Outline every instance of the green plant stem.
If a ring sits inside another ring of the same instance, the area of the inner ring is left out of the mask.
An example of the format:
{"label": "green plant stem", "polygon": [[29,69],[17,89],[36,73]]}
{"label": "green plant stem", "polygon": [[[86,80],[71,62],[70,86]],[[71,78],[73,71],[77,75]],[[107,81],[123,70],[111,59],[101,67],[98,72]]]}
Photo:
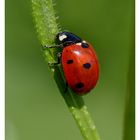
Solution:
{"label": "green plant stem", "polygon": [[134,80],[135,82],[134,70],[135,72],[134,68],[135,70],[134,55],[135,57],[134,52],[134,48],[132,48],[130,62],[128,75],[129,79],[128,77],[128,86],[126,100],[125,112],[124,119],[124,127],[123,140],[135,140],[135,85]]}
{"label": "green plant stem", "polygon": [[[135,8],[132,8],[130,11],[131,15],[130,17],[131,21],[130,28],[129,28],[131,33],[129,38],[130,50],[129,58],[128,73],[127,75],[128,79],[127,88],[126,97],[125,106],[124,123],[123,140],[135,140],[135,15]],[[135,2],[133,1],[131,1],[131,6],[135,7]]]}
{"label": "green plant stem", "polygon": [[[129,61],[128,74],[127,73],[128,77],[127,90],[126,97],[125,106],[124,123],[124,127],[123,140],[135,140],[135,48],[134,50],[135,42],[135,25],[134,27],[135,23],[134,23],[135,21],[134,16],[133,16],[132,16],[131,23],[132,21],[131,28],[131,33],[130,42],[131,46],[130,51]],[[135,11],[133,9],[133,14],[131,14],[134,15]],[[134,1],[132,4],[134,5]]]}
{"label": "green plant stem", "polygon": [[[51,71],[59,89],[61,94],[63,97],[66,103],[76,122],[85,140],[100,140],[100,139],[95,126],[89,113],[87,109],[81,96],[79,96],[71,91],[69,88],[66,93],[64,92],[66,84],[60,64],[59,66],[51,67],[50,68]],[[38,33],[38,37],[42,45],[46,45],[50,46],[55,45],[55,42],[54,42],[56,34],[60,31],[56,22],[55,12],[54,12],[52,0],[31,0],[32,8],[32,12],[36,29],[37,33]],[[57,48],[53,49],[49,49],[44,50],[44,57],[47,62],[56,62],[56,53],[58,52]]]}

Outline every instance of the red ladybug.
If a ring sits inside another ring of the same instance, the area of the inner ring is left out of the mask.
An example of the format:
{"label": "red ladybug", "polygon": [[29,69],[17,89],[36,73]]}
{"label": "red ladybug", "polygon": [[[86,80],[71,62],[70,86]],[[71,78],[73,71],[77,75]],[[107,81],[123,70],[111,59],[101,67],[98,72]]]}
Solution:
{"label": "red ladybug", "polygon": [[56,39],[56,43],[63,46],[62,54],[61,58],[61,62],[64,73],[65,78],[68,85],[73,91],[80,95],[86,94],[87,93],[93,88],[94,88],[97,82],[99,75],[99,65],[97,57],[95,52],[91,45],[74,34],[69,32],[61,32],[57,34]]}
{"label": "red ladybug", "polygon": [[57,34],[56,39],[56,43],[62,47],[62,50],[60,59],[62,66],[65,78],[66,78],[67,85],[76,93],[79,95],[82,95],[87,93],[93,88],[94,88],[97,82],[99,75],[99,65],[97,57],[95,52],[91,45],[74,34],[69,32],[61,32]]}

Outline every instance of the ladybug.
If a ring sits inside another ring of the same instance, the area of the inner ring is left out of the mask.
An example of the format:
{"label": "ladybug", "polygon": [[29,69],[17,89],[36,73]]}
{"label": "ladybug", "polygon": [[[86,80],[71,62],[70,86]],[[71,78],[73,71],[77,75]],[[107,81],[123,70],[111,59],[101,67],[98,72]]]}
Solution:
{"label": "ladybug", "polygon": [[76,93],[79,95],[83,95],[87,93],[92,89],[94,88],[98,80],[99,76],[99,65],[97,57],[92,45],[85,41],[81,39],[81,38],[74,34],[73,33],[64,31],[57,34],[55,40],[58,45],[62,47],[62,51],[60,56],[59,54],[60,61],[58,63],[60,62],[62,66],[67,85]]}

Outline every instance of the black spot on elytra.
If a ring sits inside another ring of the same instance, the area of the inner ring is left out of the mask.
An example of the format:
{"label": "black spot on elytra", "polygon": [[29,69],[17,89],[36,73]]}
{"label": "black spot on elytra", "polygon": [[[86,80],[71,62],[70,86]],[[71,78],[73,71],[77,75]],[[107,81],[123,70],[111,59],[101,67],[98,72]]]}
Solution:
{"label": "black spot on elytra", "polygon": [[82,43],[82,48],[88,48],[90,46],[86,43]]}
{"label": "black spot on elytra", "polygon": [[67,64],[72,64],[73,62],[73,60],[67,60]]}
{"label": "black spot on elytra", "polygon": [[82,82],[80,82],[76,84],[75,87],[79,89],[85,86],[84,85]]}
{"label": "black spot on elytra", "polygon": [[91,65],[90,63],[87,63],[83,64],[83,67],[87,69],[88,69],[92,66]]}

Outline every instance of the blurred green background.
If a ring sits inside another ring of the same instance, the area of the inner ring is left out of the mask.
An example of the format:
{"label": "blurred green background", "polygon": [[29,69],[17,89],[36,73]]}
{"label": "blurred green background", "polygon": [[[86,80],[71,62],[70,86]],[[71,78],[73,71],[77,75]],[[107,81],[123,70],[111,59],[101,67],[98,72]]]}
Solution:
{"label": "blurred green background", "polygon": [[[78,0],[57,0],[55,8],[59,17],[59,22],[62,28],[62,29],[71,31],[93,44],[99,58],[100,64],[100,79],[96,88],[89,94],[83,97],[94,120],[101,138],[101,140],[122,140],[124,132],[123,131],[125,108],[126,102],[128,98],[128,106],[126,114],[128,116],[125,123],[128,127],[126,134],[128,136],[127,140],[134,140],[134,0],[88,0],[84,1]],[[41,45],[37,38],[32,20],[30,1],[28,0],[23,1],[19,0],[6,0],[5,16],[6,22],[6,65],[6,128],[6,140],[82,140],[82,137],[62,97],[59,92],[46,63],[43,58],[41,50]]]}

